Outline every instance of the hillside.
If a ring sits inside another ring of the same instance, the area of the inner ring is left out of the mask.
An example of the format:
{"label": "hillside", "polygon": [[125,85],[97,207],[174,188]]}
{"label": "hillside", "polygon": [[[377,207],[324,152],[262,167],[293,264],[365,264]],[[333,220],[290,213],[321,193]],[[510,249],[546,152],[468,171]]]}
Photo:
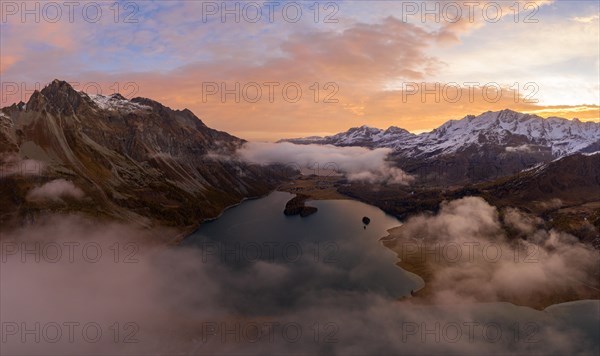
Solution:
{"label": "hillside", "polygon": [[448,186],[487,181],[514,174],[541,163],[548,163],[555,159],[577,153],[590,153],[600,150],[600,122],[584,122],[554,117],[547,118],[508,110],[496,112],[487,112],[477,116],[470,115],[458,120],[450,120],[432,131],[417,135],[397,127],[391,127],[385,130],[363,126],[331,136],[281,140],[298,144],[328,144],[338,146],[358,146],[370,148],[391,148],[390,159],[400,168],[418,177],[418,183],[424,186]]}
{"label": "hillside", "polygon": [[479,196],[500,209],[512,207],[534,215],[542,217],[547,228],[555,228],[572,234],[600,249],[600,154],[574,154],[520,173],[490,182],[477,184],[451,189],[422,188],[389,186],[385,187],[376,187],[366,184],[352,184],[339,187],[338,192],[377,206],[389,213],[403,219],[416,214],[438,211],[441,202],[454,200],[467,196]]}
{"label": "hillside", "polygon": [[[92,96],[76,91],[66,82],[55,80],[40,91],[34,92],[26,104],[22,103],[3,108],[1,112],[0,151],[2,169],[0,198],[3,202],[0,212],[3,227],[18,225],[32,219],[42,212],[82,212],[100,217],[134,222],[148,226],[159,224],[173,226],[183,230],[191,229],[204,219],[217,216],[224,208],[245,198],[263,195],[279,184],[283,178],[283,172],[258,166],[249,166],[236,158],[235,151],[244,141],[226,133],[209,128],[189,110],[174,110],[148,98],[126,99],[118,94],[107,96]],[[32,189],[62,179],[69,187],[83,190],[83,197],[76,199],[63,191],[63,196],[49,196],[44,199],[31,200],[28,196]]]}

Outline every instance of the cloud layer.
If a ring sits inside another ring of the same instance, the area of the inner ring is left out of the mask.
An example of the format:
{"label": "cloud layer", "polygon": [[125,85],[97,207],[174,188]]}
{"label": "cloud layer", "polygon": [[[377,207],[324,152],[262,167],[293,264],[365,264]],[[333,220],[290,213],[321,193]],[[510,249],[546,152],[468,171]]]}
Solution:
{"label": "cloud layer", "polygon": [[[322,18],[331,12],[322,8],[320,21],[314,21],[309,5],[305,3],[302,21],[294,23],[279,20],[272,22],[220,21],[220,16],[206,22],[202,21],[203,2],[139,3],[134,15],[137,22],[124,22],[125,9],[121,9],[121,18],[116,23],[109,3],[102,4],[104,17],[98,22],[86,22],[80,17],[81,5],[74,21],[70,23],[63,8],[63,21],[21,21],[21,13],[10,15],[2,25],[2,77],[11,87],[5,89],[0,106],[28,99],[36,84],[43,85],[58,77],[94,93],[99,85],[105,95],[118,90],[125,95],[150,97],[175,108],[189,107],[209,125],[249,139],[277,139],[315,134],[330,134],[364,124],[376,127],[398,126],[411,130],[429,130],[447,120],[487,111],[508,108],[519,111],[540,112],[571,118],[598,119],[598,84],[588,79],[597,77],[598,27],[597,4],[578,2],[521,1],[518,22],[512,9],[518,6],[490,1],[479,2],[474,17],[470,19],[468,6],[460,1],[462,16],[455,22],[428,16],[422,21],[421,10],[405,19],[402,2],[376,1],[367,5],[354,2],[338,3],[337,22],[325,23]],[[432,94],[422,100],[420,95],[403,102],[402,83],[449,84],[479,82],[474,100],[436,100]],[[487,100],[480,92],[487,83],[499,84],[506,91],[499,101]],[[283,88],[290,84],[303,90],[299,100],[291,102],[284,97]],[[256,102],[248,99],[243,87],[250,84],[262,87],[261,99]],[[499,5],[503,14],[497,22],[488,21],[481,10],[491,3],[490,17]],[[208,83],[237,93],[223,95],[223,89],[207,97],[203,86]],[[535,4],[541,7],[533,17],[537,22],[523,23],[534,11],[523,7]],[[272,101],[265,83],[277,83]],[[542,100],[539,104],[529,102],[531,98]],[[538,89],[534,91],[527,83],[534,83]],[[441,10],[446,2],[437,2]]]}
{"label": "cloud layer", "polygon": [[330,145],[298,145],[286,142],[280,143],[268,143],[248,142],[238,151],[238,155],[244,160],[252,163],[263,164],[279,163],[284,164],[290,164],[298,168],[305,173],[321,174],[321,175],[344,174],[350,181],[365,181],[373,183],[402,184],[407,185],[415,179],[398,168],[393,166],[391,161],[387,161],[387,157],[391,150],[387,148],[370,149],[359,147],[338,147]]}
{"label": "cloud layer", "polygon": [[522,303],[542,302],[550,295],[576,295],[581,291],[598,291],[597,272],[600,267],[600,257],[596,251],[582,244],[573,236],[557,231],[543,229],[541,219],[511,208],[503,210],[501,214],[480,197],[468,197],[443,204],[439,213],[433,216],[422,215],[411,218],[403,225],[401,234],[410,241],[423,243],[435,253],[423,256],[424,262],[435,272],[430,287],[434,291],[432,299],[437,303],[463,303],[467,301],[477,302],[509,300]]}
{"label": "cloud layer", "polygon": [[[216,263],[203,263],[201,250],[191,248],[168,248],[155,246],[150,242],[159,235],[173,233],[165,230],[142,230],[120,224],[102,224],[77,217],[51,216],[32,225],[3,236],[0,298],[2,303],[3,352],[16,355],[115,354],[258,354],[271,353],[355,355],[372,354],[503,354],[508,352],[546,354],[583,354],[597,352],[598,344],[594,342],[594,311],[598,304],[587,305],[584,313],[574,321],[560,313],[539,312],[506,304],[467,304],[427,307],[403,303],[368,291],[348,293],[325,289],[296,288],[295,303],[271,313],[281,295],[259,293],[264,288],[284,292],[293,264],[262,262],[239,269]],[[434,222],[437,228],[471,235],[492,232],[496,223],[484,214],[490,210],[473,200],[452,205]],[[442,222],[448,216],[475,212],[474,208],[483,208],[484,212],[473,221],[482,229],[459,224],[454,231]],[[251,313],[239,312],[242,305],[254,305]],[[58,342],[47,341],[56,338],[56,329],[63,332]],[[71,342],[65,324],[73,327]],[[533,334],[526,328],[532,324],[537,328]],[[514,324],[526,334],[515,334]]]}

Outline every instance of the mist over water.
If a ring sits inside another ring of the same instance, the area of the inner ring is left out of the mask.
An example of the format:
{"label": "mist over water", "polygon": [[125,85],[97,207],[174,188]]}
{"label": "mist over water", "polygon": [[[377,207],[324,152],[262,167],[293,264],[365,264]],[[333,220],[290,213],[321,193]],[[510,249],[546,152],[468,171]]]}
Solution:
{"label": "mist over water", "polygon": [[[261,310],[257,305],[268,305],[268,310],[279,310],[278,306],[288,308],[298,302],[308,290],[318,293],[331,291],[373,293],[392,299],[408,295],[423,284],[420,278],[401,269],[396,266],[396,255],[381,244],[379,239],[386,234],[386,230],[399,225],[399,221],[379,209],[360,202],[347,200],[310,201],[306,204],[319,208],[317,213],[307,217],[285,216],[282,211],[285,203],[294,196],[288,193],[275,192],[262,199],[250,201],[228,211],[219,219],[203,225],[184,244],[188,246],[198,246],[202,251],[203,259],[210,263],[221,263],[240,274],[256,265],[264,266],[262,278],[267,282],[258,286],[244,286],[247,290],[236,290],[232,295],[244,295],[242,310],[246,312]],[[366,228],[361,220],[366,215],[372,220]]]}
{"label": "mist over water", "polygon": [[[147,231],[116,223],[105,224],[74,216],[50,217],[3,237],[0,302],[2,309],[2,352],[14,355],[126,355],[159,354],[210,355],[252,354],[322,354],[345,355],[383,354],[430,354],[483,355],[517,353],[593,355],[598,352],[598,301],[582,301],[554,306],[547,311],[539,311],[506,303],[468,303],[448,305],[419,305],[397,300],[422,284],[420,280],[395,266],[395,254],[383,247],[378,240],[389,228],[399,225],[398,221],[376,208],[354,201],[308,201],[320,211],[308,217],[284,216],[283,209],[291,194],[276,192],[264,198],[248,201],[225,212],[220,219],[203,225],[181,246],[168,247],[147,244],[148,240],[174,231]],[[43,252],[38,261],[32,252],[21,253],[13,241],[28,242],[28,251],[32,251],[32,243],[40,243]],[[72,246],[72,260],[64,247],[62,259],[53,254],[58,246]],[[372,222],[365,229],[361,220],[366,214]]]}

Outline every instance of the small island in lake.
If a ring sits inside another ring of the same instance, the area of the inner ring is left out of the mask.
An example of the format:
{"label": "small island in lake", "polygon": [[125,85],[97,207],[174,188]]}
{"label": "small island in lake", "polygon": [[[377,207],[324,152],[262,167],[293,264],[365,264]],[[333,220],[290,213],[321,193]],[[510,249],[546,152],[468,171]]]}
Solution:
{"label": "small island in lake", "polygon": [[287,202],[284,210],[284,214],[288,216],[295,215],[300,215],[301,217],[305,217],[314,214],[319,210],[315,207],[305,206],[305,202],[310,196],[302,194],[298,194]]}

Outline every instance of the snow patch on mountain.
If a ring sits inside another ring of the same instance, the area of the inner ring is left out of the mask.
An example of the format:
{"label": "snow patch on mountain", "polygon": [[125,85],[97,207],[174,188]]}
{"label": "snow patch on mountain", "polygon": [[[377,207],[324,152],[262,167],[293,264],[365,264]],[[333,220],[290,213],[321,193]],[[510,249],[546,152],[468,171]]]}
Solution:
{"label": "snow patch on mountain", "polygon": [[304,144],[310,143],[329,144],[340,146],[359,146],[373,148],[390,148],[397,152],[403,152],[414,157],[450,154],[461,151],[473,146],[478,147],[496,145],[504,147],[506,152],[528,152],[544,149],[550,149],[553,156],[560,157],[584,150],[592,145],[600,142],[600,123],[590,122],[582,122],[577,119],[569,120],[556,117],[544,118],[534,115],[520,113],[509,110],[496,112],[487,112],[478,116],[470,115],[460,120],[450,120],[434,130],[417,135],[393,126],[385,130],[364,126],[352,128],[347,131],[330,136],[282,140],[288,142]]}
{"label": "snow patch on mountain", "polygon": [[596,151],[596,152],[587,153],[583,153],[583,155],[587,156],[591,156],[598,155],[600,154],[600,151]]}
{"label": "snow patch on mountain", "polygon": [[90,95],[90,99],[102,110],[117,111],[122,111],[131,112],[139,110],[151,110],[150,106],[147,106],[132,102],[128,100],[119,94],[113,94],[109,96],[105,96],[100,94]]}

